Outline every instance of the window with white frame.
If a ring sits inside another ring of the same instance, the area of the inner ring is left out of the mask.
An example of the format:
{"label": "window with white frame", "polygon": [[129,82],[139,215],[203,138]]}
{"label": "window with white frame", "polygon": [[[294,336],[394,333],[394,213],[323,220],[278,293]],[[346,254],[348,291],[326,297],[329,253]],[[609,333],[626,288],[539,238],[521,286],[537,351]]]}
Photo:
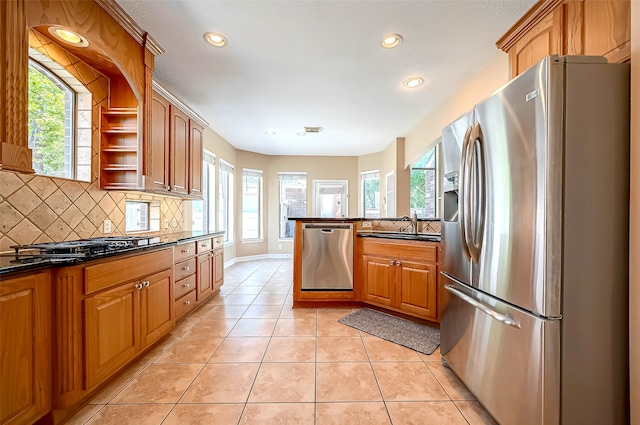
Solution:
{"label": "window with white frame", "polygon": [[411,216],[415,212],[419,218],[432,218],[438,216],[437,196],[438,186],[437,182],[438,178],[437,169],[439,144],[430,150],[411,167],[410,186],[410,206]]}
{"label": "window with white frame", "polygon": [[192,201],[192,230],[196,231],[213,232],[216,230],[215,212],[215,155],[204,149],[203,156],[203,186],[202,193],[204,198],[200,201]]}
{"label": "window with white frame", "polygon": [[30,48],[29,52],[28,93],[28,145],[32,150],[32,165],[36,174],[87,181],[91,181],[91,171],[92,95],[81,83],[61,66],[46,56]]}
{"label": "window with white frame", "polygon": [[380,218],[380,177],[379,170],[361,172],[362,213],[364,218]]}
{"label": "window with white frame", "polygon": [[243,169],[242,180],[242,240],[258,240],[262,238],[263,182],[263,170]]}
{"label": "window with white frame", "polygon": [[233,166],[220,158],[219,165],[219,180],[218,184],[219,188],[218,211],[218,228],[217,230],[225,232],[224,237],[225,242],[234,242],[233,227],[234,223],[233,218],[233,199],[234,177],[234,170]]}
{"label": "window with white frame", "polygon": [[307,172],[278,172],[279,184],[279,238],[293,238],[294,232],[294,222],[287,220],[291,217],[305,217],[307,214]]}

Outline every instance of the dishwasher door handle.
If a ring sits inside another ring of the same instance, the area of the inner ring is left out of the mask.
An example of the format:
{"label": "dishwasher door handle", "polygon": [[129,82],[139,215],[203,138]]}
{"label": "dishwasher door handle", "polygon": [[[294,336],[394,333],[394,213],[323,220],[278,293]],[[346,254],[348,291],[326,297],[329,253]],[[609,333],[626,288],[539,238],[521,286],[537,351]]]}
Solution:
{"label": "dishwasher door handle", "polygon": [[333,233],[334,231],[334,229],[320,229],[322,233]]}

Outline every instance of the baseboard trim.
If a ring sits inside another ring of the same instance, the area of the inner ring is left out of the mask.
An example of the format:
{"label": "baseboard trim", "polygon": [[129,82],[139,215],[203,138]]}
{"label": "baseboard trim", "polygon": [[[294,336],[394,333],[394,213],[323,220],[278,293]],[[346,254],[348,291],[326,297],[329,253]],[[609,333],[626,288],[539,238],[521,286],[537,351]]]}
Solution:
{"label": "baseboard trim", "polygon": [[293,254],[263,254],[259,255],[254,255],[250,256],[236,257],[227,261],[225,261],[224,266],[226,268],[238,262],[243,262],[264,259],[289,259],[293,258]]}

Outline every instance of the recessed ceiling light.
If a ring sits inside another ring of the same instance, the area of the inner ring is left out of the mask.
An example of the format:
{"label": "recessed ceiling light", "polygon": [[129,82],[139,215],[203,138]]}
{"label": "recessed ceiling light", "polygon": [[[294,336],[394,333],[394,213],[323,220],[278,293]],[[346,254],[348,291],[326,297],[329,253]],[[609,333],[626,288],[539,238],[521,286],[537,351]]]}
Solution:
{"label": "recessed ceiling light", "polygon": [[381,42],[383,48],[391,48],[395,47],[400,44],[403,40],[402,36],[401,36],[397,34],[390,34],[384,36]]}
{"label": "recessed ceiling light", "polygon": [[223,47],[227,45],[227,39],[222,35],[218,33],[212,32],[208,32],[203,35],[205,41],[210,44],[217,47]]}
{"label": "recessed ceiling light", "polygon": [[269,136],[277,135],[276,134],[276,132],[272,130],[268,130],[270,131],[265,131],[265,134]]}
{"label": "recessed ceiling light", "polygon": [[52,26],[48,28],[49,33],[59,40],[68,44],[71,44],[78,47],[85,47],[89,45],[89,42],[83,37],[78,34],[63,27],[57,26]]}
{"label": "recessed ceiling light", "polygon": [[306,131],[300,131],[296,132],[297,135],[300,136],[306,136]]}
{"label": "recessed ceiling light", "polygon": [[411,77],[403,82],[403,85],[408,88],[414,88],[418,87],[422,85],[424,81],[422,78],[418,77]]}

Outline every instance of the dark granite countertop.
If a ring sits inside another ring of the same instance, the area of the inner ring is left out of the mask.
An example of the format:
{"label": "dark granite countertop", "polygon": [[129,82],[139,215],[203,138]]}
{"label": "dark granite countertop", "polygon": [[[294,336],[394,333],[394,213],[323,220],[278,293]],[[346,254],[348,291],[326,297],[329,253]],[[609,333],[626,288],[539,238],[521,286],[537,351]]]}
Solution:
{"label": "dark granite countertop", "polygon": [[357,237],[381,238],[386,239],[407,240],[420,241],[437,242],[441,242],[441,236],[438,234],[430,234],[420,233],[416,234],[412,233],[381,232],[380,232],[358,232]]}
{"label": "dark granite countertop", "polygon": [[141,252],[153,250],[171,246],[184,241],[195,240],[205,237],[214,237],[224,234],[224,232],[189,232],[184,232],[168,233],[155,238],[153,243],[115,251],[88,258],[80,258],[71,256],[67,257],[51,258],[42,258],[35,255],[29,258],[21,257],[18,260],[13,253],[0,253],[0,276],[12,273],[27,271],[33,271],[53,267],[66,266],[128,254],[135,252]]}

